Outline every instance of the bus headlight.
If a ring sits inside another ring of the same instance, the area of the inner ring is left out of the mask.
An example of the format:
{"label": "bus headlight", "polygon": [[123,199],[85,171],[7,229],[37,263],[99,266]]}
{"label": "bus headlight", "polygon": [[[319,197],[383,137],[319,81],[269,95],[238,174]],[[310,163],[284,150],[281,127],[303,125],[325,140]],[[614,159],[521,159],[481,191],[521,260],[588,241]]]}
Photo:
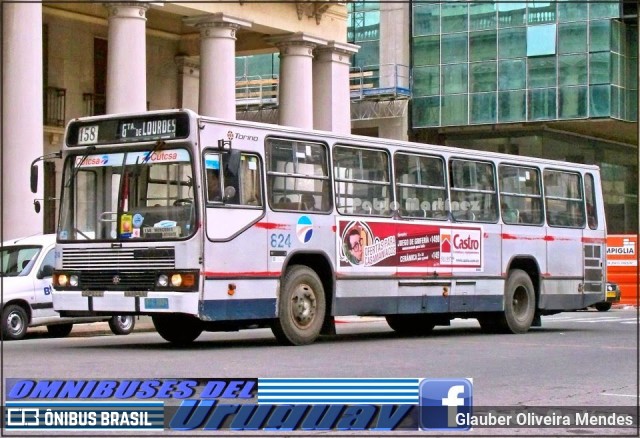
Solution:
{"label": "bus headlight", "polygon": [[55,286],[65,287],[69,285],[69,276],[65,274],[55,274],[53,278],[53,282]]}
{"label": "bus headlight", "polygon": [[156,278],[156,285],[159,289],[170,290],[193,291],[198,291],[198,282],[197,280],[198,272],[194,271],[172,271],[166,272],[167,271],[160,273],[159,272]]}
{"label": "bus headlight", "polygon": [[176,287],[180,287],[182,284],[182,278],[181,274],[173,274],[171,277],[171,282],[172,286]]}
{"label": "bus headlight", "polygon": [[79,283],[79,280],[77,275],[71,275],[69,278],[69,285],[72,287],[78,287]]}
{"label": "bus headlight", "polygon": [[159,275],[157,281],[157,285],[161,287],[167,287],[169,283],[168,276],[164,274],[160,274],[162,275]]}

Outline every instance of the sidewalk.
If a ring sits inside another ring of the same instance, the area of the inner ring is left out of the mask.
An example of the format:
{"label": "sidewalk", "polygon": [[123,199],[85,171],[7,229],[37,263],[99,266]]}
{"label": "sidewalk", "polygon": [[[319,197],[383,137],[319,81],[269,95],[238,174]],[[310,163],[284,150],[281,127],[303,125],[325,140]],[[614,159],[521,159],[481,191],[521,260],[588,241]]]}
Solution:
{"label": "sidewalk", "polygon": [[[93,336],[100,335],[114,335],[107,322],[94,322],[96,323],[74,324],[73,329],[69,337],[80,336],[85,336],[89,335]],[[155,330],[155,329],[150,316],[143,316],[135,317],[135,323],[134,332],[150,332]]]}

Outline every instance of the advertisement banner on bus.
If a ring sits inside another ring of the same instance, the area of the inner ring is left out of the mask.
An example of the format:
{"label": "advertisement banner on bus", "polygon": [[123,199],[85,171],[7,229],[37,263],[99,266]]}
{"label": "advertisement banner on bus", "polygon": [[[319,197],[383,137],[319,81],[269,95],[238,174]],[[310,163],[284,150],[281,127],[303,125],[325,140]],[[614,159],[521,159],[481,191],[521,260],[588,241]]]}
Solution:
{"label": "advertisement banner on bus", "polygon": [[377,220],[339,220],[337,225],[338,251],[339,267],[344,268],[352,266],[381,267],[440,268],[464,268],[481,272],[483,259],[482,248],[483,231],[481,227],[456,227],[425,224],[402,223]]}

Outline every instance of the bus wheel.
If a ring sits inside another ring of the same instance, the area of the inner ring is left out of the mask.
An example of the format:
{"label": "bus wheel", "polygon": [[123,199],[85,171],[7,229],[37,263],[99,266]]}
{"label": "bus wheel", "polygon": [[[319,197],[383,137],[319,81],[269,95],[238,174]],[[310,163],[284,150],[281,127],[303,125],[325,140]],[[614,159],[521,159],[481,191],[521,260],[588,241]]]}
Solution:
{"label": "bus wheel", "polygon": [[284,345],[304,345],[312,343],[320,334],[326,310],[326,303],[323,285],[315,272],[308,267],[296,265],[287,270],[280,291],[280,296],[278,302],[278,317],[272,325],[272,330],[278,342]]}
{"label": "bus wheel", "polygon": [[395,314],[393,315],[386,315],[386,320],[389,326],[396,332],[402,335],[411,336],[418,336],[430,333],[436,325],[428,315],[407,315]]}
{"label": "bus wheel", "polygon": [[509,274],[505,287],[505,308],[502,324],[506,331],[516,334],[526,333],[531,326],[535,313],[536,302],[534,288],[530,278],[526,272],[518,269],[513,269]]}
{"label": "bus wheel", "polygon": [[163,315],[152,315],[152,320],[155,328],[162,338],[171,343],[176,345],[183,346],[190,344],[202,333],[203,329],[199,320],[192,316],[180,314]]}
{"label": "bus wheel", "polygon": [[611,309],[612,305],[612,303],[608,302],[600,302],[595,304],[595,308],[599,311],[601,312],[605,312]]}
{"label": "bus wheel", "polygon": [[119,335],[127,335],[131,333],[134,329],[135,325],[135,318],[131,315],[114,315],[109,319],[108,323],[111,330],[114,334]]}
{"label": "bus wheel", "polygon": [[51,325],[47,326],[47,330],[49,335],[53,337],[60,338],[68,336],[71,332],[73,328],[73,323],[68,323],[66,324],[59,324]]}
{"label": "bus wheel", "polygon": [[20,340],[25,336],[29,322],[27,314],[23,307],[16,305],[8,305],[2,313],[2,322],[0,328],[2,332],[2,338],[6,340]]}

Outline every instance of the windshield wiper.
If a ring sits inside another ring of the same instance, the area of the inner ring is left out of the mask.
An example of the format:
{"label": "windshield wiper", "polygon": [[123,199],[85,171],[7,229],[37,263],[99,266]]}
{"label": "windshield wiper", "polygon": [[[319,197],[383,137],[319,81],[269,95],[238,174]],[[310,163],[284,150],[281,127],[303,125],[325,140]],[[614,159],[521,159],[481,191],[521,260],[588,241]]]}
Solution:
{"label": "windshield wiper", "polygon": [[77,175],[78,172],[80,168],[89,155],[93,152],[95,152],[96,148],[95,146],[89,146],[78,164],[74,167],[72,175],[71,174],[69,178],[65,184],[64,188],[68,188]]}

